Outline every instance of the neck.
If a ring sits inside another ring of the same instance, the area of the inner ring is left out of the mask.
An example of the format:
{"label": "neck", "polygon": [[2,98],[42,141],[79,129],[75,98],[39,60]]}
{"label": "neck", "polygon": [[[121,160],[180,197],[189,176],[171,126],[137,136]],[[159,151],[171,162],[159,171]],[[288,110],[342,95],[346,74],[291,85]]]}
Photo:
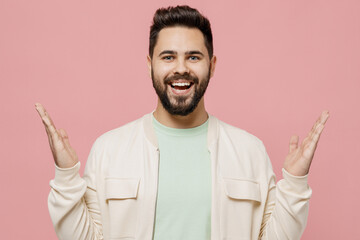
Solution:
{"label": "neck", "polygon": [[161,103],[161,102],[158,98],[158,102],[157,107],[153,114],[156,120],[162,124],[168,127],[175,128],[180,128],[184,129],[187,128],[191,128],[199,126],[206,122],[207,118],[208,120],[208,115],[205,109],[204,103],[204,99],[202,98],[194,111],[186,116],[174,115],[168,113]]}

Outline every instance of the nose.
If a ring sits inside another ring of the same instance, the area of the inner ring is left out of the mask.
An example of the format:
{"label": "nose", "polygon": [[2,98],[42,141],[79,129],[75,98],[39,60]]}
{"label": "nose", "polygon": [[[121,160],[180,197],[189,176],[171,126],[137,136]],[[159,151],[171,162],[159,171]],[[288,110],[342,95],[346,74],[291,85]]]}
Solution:
{"label": "nose", "polygon": [[174,72],[172,73],[177,74],[178,74],[182,75],[188,73],[189,73],[189,69],[187,65],[185,60],[181,59],[178,59],[176,62],[176,64],[174,68]]}

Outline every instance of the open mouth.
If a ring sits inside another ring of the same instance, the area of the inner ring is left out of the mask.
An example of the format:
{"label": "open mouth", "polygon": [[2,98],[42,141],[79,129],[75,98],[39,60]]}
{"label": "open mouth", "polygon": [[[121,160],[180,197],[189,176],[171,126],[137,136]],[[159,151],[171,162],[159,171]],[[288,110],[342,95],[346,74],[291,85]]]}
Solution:
{"label": "open mouth", "polygon": [[182,79],[179,80],[174,80],[169,83],[169,84],[171,87],[171,92],[176,95],[180,96],[182,95],[186,95],[192,91],[194,85],[194,81],[190,80],[186,80]]}
{"label": "open mouth", "polygon": [[170,83],[170,85],[173,89],[180,90],[186,90],[190,88],[194,83],[190,81],[174,81]]}

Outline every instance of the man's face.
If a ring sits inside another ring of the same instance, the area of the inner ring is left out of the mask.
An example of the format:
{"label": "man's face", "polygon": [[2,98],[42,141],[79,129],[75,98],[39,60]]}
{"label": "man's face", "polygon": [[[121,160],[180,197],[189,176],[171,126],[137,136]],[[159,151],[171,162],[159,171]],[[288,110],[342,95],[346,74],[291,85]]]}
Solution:
{"label": "man's face", "polygon": [[201,99],[202,99],[214,70],[216,58],[210,59],[205,44],[203,35],[200,30],[195,28],[179,27],[171,27],[162,29],[159,33],[157,42],[154,48],[152,59],[148,58],[148,64],[151,71],[151,75],[154,87],[159,98],[164,108],[172,115],[180,115],[185,116],[194,111]]}

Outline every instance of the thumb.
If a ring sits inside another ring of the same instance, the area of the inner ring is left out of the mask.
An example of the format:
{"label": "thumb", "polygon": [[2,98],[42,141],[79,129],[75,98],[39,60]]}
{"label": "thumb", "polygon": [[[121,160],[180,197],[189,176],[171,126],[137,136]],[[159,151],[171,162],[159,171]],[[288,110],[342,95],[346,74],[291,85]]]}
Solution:
{"label": "thumb", "polygon": [[299,136],[295,135],[294,135],[290,138],[289,149],[289,153],[291,153],[298,148]]}

